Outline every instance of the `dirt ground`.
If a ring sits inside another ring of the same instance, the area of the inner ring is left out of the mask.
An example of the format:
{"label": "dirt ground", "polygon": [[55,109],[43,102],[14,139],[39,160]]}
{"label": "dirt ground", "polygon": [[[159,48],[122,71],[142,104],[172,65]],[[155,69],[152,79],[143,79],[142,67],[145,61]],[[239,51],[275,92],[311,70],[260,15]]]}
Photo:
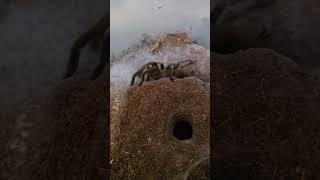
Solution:
{"label": "dirt ground", "polygon": [[[24,23],[16,23],[26,12],[20,11],[12,16],[10,8],[5,8],[1,15],[1,23],[7,25],[0,29],[3,41],[1,45],[7,51],[16,53],[1,57],[12,61],[1,64],[0,72],[2,80],[6,80],[6,86],[0,85],[2,94],[0,115],[2,130],[0,134],[0,166],[1,170],[0,179],[101,179],[107,175],[109,162],[107,161],[108,129],[109,89],[107,72],[95,81],[88,81],[81,78],[71,79],[64,82],[60,81],[47,81],[46,73],[53,72],[49,77],[56,77],[60,73],[64,58],[68,54],[62,50],[73,42],[71,37],[67,43],[44,46],[49,40],[45,38],[52,34],[49,27],[46,31],[29,28],[26,33],[18,31]],[[319,138],[320,126],[319,121],[320,89],[319,80],[304,71],[292,60],[271,50],[265,49],[250,49],[232,54],[214,54],[215,67],[211,68],[215,77],[213,104],[214,108],[212,126],[214,141],[212,155],[214,162],[215,175],[217,179],[241,179],[245,180],[256,179],[302,180],[311,179],[320,179],[318,168],[320,164],[320,143]],[[291,52],[301,52],[311,61],[318,52],[313,49],[317,47],[318,39],[313,37],[317,35],[315,29],[313,33],[308,33],[307,29],[303,29],[299,35],[300,40],[309,34],[312,41],[308,44],[314,54],[305,53],[309,49],[304,47],[302,51]],[[34,46],[23,45],[28,48],[35,47],[26,50],[19,46],[12,45],[12,36],[6,35],[5,30],[15,35],[21,42],[30,41]],[[54,24],[58,22],[52,15],[49,21],[47,15],[42,19],[33,19],[34,13],[27,22],[48,22],[52,23],[50,27],[59,27],[64,24]],[[278,33],[279,41],[284,42],[285,38],[294,39],[283,35],[287,31],[280,31],[277,26],[270,26],[272,31]],[[53,59],[46,54],[59,47],[54,58],[62,61],[54,64],[54,70],[51,69]],[[37,33],[39,38],[32,41],[28,37],[32,32]],[[42,65],[41,73],[33,73],[33,68]],[[79,27],[73,27],[80,31],[69,34],[75,38],[81,31]],[[55,12],[55,8],[44,3],[51,12]],[[32,59],[45,59],[36,63],[30,63]],[[39,54],[36,50],[40,47],[45,47]],[[43,12],[42,8],[38,7],[36,13]],[[62,35],[56,34],[57,38],[66,39]],[[70,10],[64,5],[66,15]],[[297,27],[306,27],[299,24],[293,24]],[[295,49],[303,46],[291,45]],[[82,74],[89,74],[86,70],[82,70]],[[310,16],[317,12],[312,10]],[[12,88],[19,89],[13,93]],[[32,52],[36,54],[42,56],[33,56]],[[86,54],[92,59],[97,58]],[[79,23],[84,19],[78,18]],[[35,11],[31,7],[30,12]],[[61,15],[60,20],[65,18]],[[254,21],[243,21],[247,23]],[[312,4],[310,0],[308,5]]]}
{"label": "dirt ground", "polygon": [[218,54],[214,54],[215,64],[215,100],[213,101],[215,114],[213,120],[214,142],[213,146],[215,155],[213,160],[217,179],[279,179],[283,180],[290,179],[320,179],[318,169],[320,160],[319,153],[319,122],[320,116],[318,109],[320,103],[319,88],[319,41],[320,37],[316,30],[320,28],[318,15],[320,11],[319,1],[313,0],[302,1],[270,0],[263,1],[249,0],[236,1],[232,0],[217,0],[215,4],[220,14],[213,14],[215,21],[212,27],[213,47]]}
{"label": "dirt ground", "polygon": [[[209,65],[210,59],[209,54],[209,50],[197,44],[193,44],[185,32],[177,32],[175,33],[170,33],[158,38],[145,35],[141,42],[131,47],[121,55],[114,58],[111,68],[111,104],[112,106],[110,122],[111,128],[111,177],[117,179],[153,179],[184,179],[188,171],[204,159],[208,159],[210,151],[209,148],[209,130],[210,116],[209,111],[210,107],[209,88],[210,72]],[[184,76],[179,77],[177,76],[173,82],[167,78],[163,78],[157,81],[145,82],[139,87],[140,78],[136,78],[136,84],[128,86],[133,74],[146,63],[152,61],[162,62],[165,66],[170,63],[184,61],[188,59],[195,62],[177,72]],[[176,121],[182,121],[192,124],[192,139],[185,140],[188,142],[180,141],[174,137],[173,131]],[[162,42],[158,54],[149,53],[153,45],[160,40]],[[189,174],[194,174],[202,172],[204,176],[209,176],[208,171],[201,171],[193,171]],[[204,164],[205,169],[209,170],[209,164]],[[121,74],[119,74],[118,66],[121,66]]]}
{"label": "dirt ground", "polygon": [[302,71],[300,67],[293,61],[268,49],[251,49],[227,55],[221,55],[215,54],[215,88],[213,106],[214,107],[212,128],[213,132],[213,158],[215,174],[217,179],[259,179],[263,180],[272,179],[294,180],[309,179],[319,179],[320,175],[318,169],[320,161],[319,150],[320,142],[319,138],[320,126],[318,108],[320,104],[320,84],[317,78]]}
{"label": "dirt ground", "polygon": [[[108,173],[108,152],[109,138],[108,124],[109,90],[108,92],[109,83],[105,83],[109,76],[106,74],[95,81],[75,80],[71,79],[57,84],[53,96],[48,96],[42,104],[41,108],[28,112],[24,111],[20,118],[20,124],[16,125],[21,129],[6,129],[7,134],[3,133],[2,139],[4,144],[1,156],[1,162],[2,178],[7,179],[46,179],[99,179],[106,178]],[[9,146],[13,139],[17,142],[16,146]],[[34,140],[28,141],[21,139],[27,137]],[[26,128],[32,128],[31,134],[28,132]],[[38,123],[36,127],[29,122]],[[39,119],[39,121],[31,121],[35,118]],[[26,149],[23,149],[22,143],[24,143]],[[5,140],[6,135],[11,135]],[[13,135],[14,131],[18,135]],[[50,125],[46,124],[49,120]],[[47,121],[40,121],[45,119]]]}
{"label": "dirt ground", "polygon": [[[185,177],[186,172],[193,166],[197,166],[198,162],[205,158],[208,159],[210,154],[209,143],[210,106],[209,89],[207,84],[197,78],[191,77],[186,78],[176,79],[174,83],[167,78],[147,83],[139,87],[135,86],[128,89],[127,95],[127,101],[118,117],[112,117],[111,121],[119,121],[119,129],[115,134],[113,145],[111,145],[111,158],[114,162],[111,166],[111,175],[116,179],[146,179],[150,178],[159,179],[174,179],[178,177]],[[192,127],[191,138],[182,142],[174,136],[173,130],[177,121],[182,121],[190,123]],[[188,87],[191,90],[185,91]],[[206,168],[209,169],[208,163]]]}
{"label": "dirt ground", "polygon": [[[34,0],[28,1],[11,0],[0,2],[0,51],[1,55],[0,66],[0,100],[0,123],[2,130],[0,134],[0,179],[95,179],[91,176],[97,172],[102,175],[106,173],[104,166],[100,162],[106,154],[98,155],[103,146],[107,144],[105,140],[106,129],[98,129],[106,126],[106,118],[102,118],[106,113],[92,115],[89,111],[94,104],[95,98],[89,96],[92,87],[100,89],[92,85],[103,87],[104,83],[98,80],[94,82],[87,81],[91,71],[99,60],[98,54],[86,48],[82,51],[80,67],[75,79],[65,82],[61,81],[68,59],[71,45],[77,37],[95,23],[108,8],[105,0],[89,1],[65,1],[61,0],[53,1],[38,1]],[[86,120],[76,116],[86,111],[90,115],[96,118],[86,124]],[[102,100],[97,107],[106,106],[106,112],[108,104],[108,97]],[[70,120],[66,121],[62,118],[63,110],[72,112],[64,112]],[[73,104],[83,102],[83,108]],[[103,133],[103,141],[98,139]],[[71,134],[80,134],[75,137]],[[81,162],[80,158],[86,160]],[[63,177],[58,177],[60,173]],[[77,133],[81,130],[82,134]]]}

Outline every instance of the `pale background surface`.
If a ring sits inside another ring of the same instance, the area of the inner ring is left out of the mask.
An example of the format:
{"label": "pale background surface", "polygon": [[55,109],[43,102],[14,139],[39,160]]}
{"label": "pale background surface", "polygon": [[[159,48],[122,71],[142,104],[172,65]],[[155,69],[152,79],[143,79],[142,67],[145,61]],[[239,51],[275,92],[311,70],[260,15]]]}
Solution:
{"label": "pale background surface", "polygon": [[110,7],[111,23],[111,52],[117,54],[123,49],[128,48],[132,43],[136,42],[139,36],[143,33],[147,33],[157,35],[167,32],[186,31],[192,39],[197,41],[201,45],[207,48],[210,46],[210,0],[137,0],[133,1],[127,0],[111,0]]}

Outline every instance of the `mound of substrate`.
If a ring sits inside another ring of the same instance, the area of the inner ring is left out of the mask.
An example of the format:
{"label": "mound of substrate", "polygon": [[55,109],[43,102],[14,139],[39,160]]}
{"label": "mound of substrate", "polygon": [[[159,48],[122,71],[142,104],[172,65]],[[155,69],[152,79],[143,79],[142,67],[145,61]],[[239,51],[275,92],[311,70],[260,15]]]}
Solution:
{"label": "mound of substrate", "polygon": [[217,179],[257,179],[261,180],[274,178],[295,180],[306,179],[319,179],[320,175],[318,170],[320,159],[319,137],[320,127],[319,115],[320,99],[320,89],[319,82],[312,76],[300,70],[295,62],[269,49],[251,49],[228,55],[221,55],[215,54],[215,92],[213,103],[214,114],[213,121],[214,141],[214,150],[213,154],[215,165],[215,174]]}
{"label": "mound of substrate", "polygon": [[119,178],[138,178],[155,177],[169,179],[177,176],[182,175],[200,160],[209,155],[210,99],[208,85],[197,78],[189,77],[187,78],[177,79],[173,82],[166,78],[156,81],[146,82],[141,87],[135,86],[128,89],[126,96],[127,101],[125,106],[119,117],[120,124],[118,132],[115,135],[115,147],[111,152],[111,158],[113,162],[111,166],[112,174]]}

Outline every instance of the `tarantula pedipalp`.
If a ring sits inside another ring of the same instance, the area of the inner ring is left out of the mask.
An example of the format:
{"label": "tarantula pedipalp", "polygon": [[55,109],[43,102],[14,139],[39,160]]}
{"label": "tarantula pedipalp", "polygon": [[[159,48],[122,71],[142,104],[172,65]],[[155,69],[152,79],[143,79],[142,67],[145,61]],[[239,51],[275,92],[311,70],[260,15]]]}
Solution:
{"label": "tarantula pedipalp", "polygon": [[[171,81],[174,81],[174,77],[176,76],[178,70],[182,69],[189,65],[193,64],[197,61],[193,61],[189,59],[187,60],[176,63],[171,63],[164,67],[163,63],[157,62],[150,62],[144,65],[133,75],[131,83],[131,87],[134,83],[136,75],[137,76],[141,78],[141,83],[140,81],[139,85],[140,87],[145,80],[145,79],[148,81],[152,79],[153,80],[159,80],[160,78],[164,78],[169,77]],[[159,66],[160,64],[160,68]]]}
{"label": "tarantula pedipalp", "polygon": [[69,61],[67,66],[67,70],[64,76],[64,79],[71,77],[76,71],[78,67],[81,49],[87,45],[89,43],[91,43],[91,47],[95,49],[101,48],[100,62],[99,63],[96,67],[91,77],[91,81],[97,78],[103,71],[108,61],[108,53],[109,51],[108,44],[110,40],[109,33],[106,32],[110,29],[109,28],[110,20],[108,15],[106,13],[98,22],[97,24],[96,24],[86,32],[81,35],[80,36],[74,43],[71,49],[71,52],[69,57]]}

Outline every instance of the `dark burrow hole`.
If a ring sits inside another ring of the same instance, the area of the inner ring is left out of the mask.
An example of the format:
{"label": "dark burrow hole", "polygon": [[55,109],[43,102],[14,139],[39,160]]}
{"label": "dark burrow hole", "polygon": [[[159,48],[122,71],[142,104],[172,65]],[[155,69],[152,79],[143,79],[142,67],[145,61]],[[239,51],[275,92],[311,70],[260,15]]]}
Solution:
{"label": "dark burrow hole", "polygon": [[186,140],[191,139],[193,134],[193,130],[192,126],[188,121],[184,120],[179,120],[175,122],[173,128],[173,133],[174,137],[175,137],[179,140]]}

